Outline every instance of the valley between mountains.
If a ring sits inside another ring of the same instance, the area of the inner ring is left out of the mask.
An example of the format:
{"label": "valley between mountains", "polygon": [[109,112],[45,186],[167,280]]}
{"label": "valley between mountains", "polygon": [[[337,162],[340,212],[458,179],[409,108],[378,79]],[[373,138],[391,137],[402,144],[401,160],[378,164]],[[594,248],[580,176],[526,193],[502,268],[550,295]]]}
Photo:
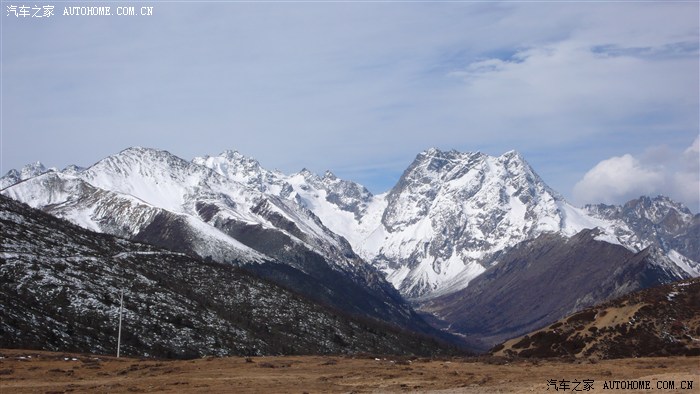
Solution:
{"label": "valley between mountains", "polygon": [[[291,175],[265,169],[255,160],[232,150],[187,161],[163,150],[134,147],[112,155],[86,168],[47,169],[38,162],[0,177],[2,236],[0,255],[3,300],[1,347],[107,353],[114,348],[119,292],[124,288],[126,333],[123,350],[126,355],[189,358],[209,355],[348,354],[352,353],[447,355],[485,351],[507,340],[536,331],[581,310],[634,292],[700,276],[700,215],[666,197],[642,196],[621,206],[597,205],[575,207],[547,185],[521,155],[513,150],[500,156],[429,149],[419,154],[390,191],[375,196],[358,183],[338,178],[330,171],[321,176],[305,170]],[[689,348],[700,345],[690,339]]]}

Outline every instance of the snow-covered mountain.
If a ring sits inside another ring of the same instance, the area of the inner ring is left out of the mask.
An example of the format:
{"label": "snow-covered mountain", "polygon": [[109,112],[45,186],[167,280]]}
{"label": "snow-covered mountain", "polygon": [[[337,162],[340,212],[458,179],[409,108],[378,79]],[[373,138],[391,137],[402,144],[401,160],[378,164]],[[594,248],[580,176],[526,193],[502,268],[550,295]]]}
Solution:
{"label": "snow-covered mountain", "polygon": [[[71,221],[87,229],[111,234],[222,262],[247,265],[249,269],[267,278],[292,288],[316,300],[354,314],[365,315],[417,330],[429,329],[379,272],[356,255],[345,239],[329,230],[312,212],[292,199],[282,198],[282,188],[267,192],[236,176],[235,169],[219,166],[216,171],[206,166],[184,160],[165,151],[141,148],[131,148],[110,156],[83,170],[72,167],[64,171],[49,171],[19,182],[2,190],[2,194]],[[237,165],[246,166],[246,162],[230,155]],[[259,184],[272,188],[270,181]]]}
{"label": "snow-covered mountain", "polygon": [[[644,212],[628,213],[627,220],[600,213],[589,207],[583,209],[575,207],[544,183],[521,155],[514,151],[495,157],[480,153],[445,152],[430,148],[418,155],[389,193],[374,196],[360,185],[346,181],[340,181],[328,171],[323,178],[304,170],[285,179],[295,189],[291,196],[315,213],[330,229],[346,238],[357,253],[383,271],[391,283],[407,297],[416,299],[433,297],[459,290],[490,266],[497,263],[499,255],[523,241],[535,238],[544,233],[555,233],[569,237],[585,229],[599,228],[597,239],[624,246],[637,253],[649,246],[656,246],[666,253],[692,276],[700,276],[700,266],[691,251],[697,243],[698,221],[687,209],[675,203],[675,211],[684,223],[672,234],[688,246],[680,248],[679,242],[658,242],[651,233],[636,229],[632,217],[646,217]],[[666,222],[674,221],[666,214]]]}
{"label": "snow-covered mountain", "polygon": [[[86,170],[52,171],[6,188],[3,193],[90,228],[150,242],[162,240],[162,230],[178,234],[160,245],[174,248],[186,244],[198,254],[220,260],[235,257],[252,262],[267,259],[285,260],[304,272],[304,252],[289,252],[290,245],[321,255],[337,269],[365,277],[371,273],[362,259],[383,272],[387,280],[407,298],[418,299],[431,298],[463,289],[474,278],[499,261],[499,256],[518,244],[550,232],[570,237],[585,229],[599,228],[596,239],[622,245],[637,253],[650,245],[658,248],[692,276],[700,275],[698,250],[699,216],[666,199],[657,199],[655,204],[638,203],[623,207],[595,206],[575,208],[543,181],[519,153],[511,151],[499,156],[432,149],[419,153],[392,190],[376,196],[357,183],[340,179],[329,171],[321,177],[305,169],[293,175],[265,169],[256,160],[230,150],[219,155],[199,157],[188,162],[162,151],[132,148],[101,161]],[[292,242],[259,242],[273,234],[281,234]],[[99,205],[123,207],[117,216]],[[59,178],[62,186],[49,186],[46,179]],[[98,195],[88,198],[83,190],[92,188]],[[184,222],[189,231],[179,235]],[[81,193],[64,189],[79,188]]]}
{"label": "snow-covered mountain", "polygon": [[[189,213],[184,201],[192,185],[187,185],[186,175],[172,169],[168,165],[182,164],[169,154],[137,148],[131,148],[101,161],[86,170],[78,171],[73,170],[62,172],[46,171],[4,190],[3,194],[89,229],[128,238],[136,237],[160,215],[171,215],[193,225],[186,230],[192,249],[181,251],[204,252],[211,249],[220,260],[235,259],[262,261],[265,257],[249,248],[204,225]],[[159,163],[159,157],[166,160],[171,159],[171,163]],[[188,182],[196,183],[192,176]]]}
{"label": "snow-covered mountain", "polygon": [[561,196],[546,185],[522,157],[514,151],[495,157],[480,153],[443,152],[435,148],[419,154],[404,173],[395,187],[385,194],[373,196],[362,186],[346,181],[339,181],[329,172],[322,178],[304,171],[286,178],[296,192],[291,195],[315,213],[330,229],[346,238],[358,254],[382,270],[393,285],[409,298],[429,297],[464,288],[475,277],[496,261],[498,254],[518,243],[546,232],[555,232],[570,236],[586,228],[603,228],[600,238],[616,243],[629,243],[623,234],[615,234],[612,221],[593,216],[567,203]]}
{"label": "snow-covered mountain", "polygon": [[12,169],[0,179],[0,190],[19,182],[42,174],[48,171],[44,165],[40,162],[35,162],[25,166],[20,170]]}
{"label": "snow-covered mountain", "polygon": [[247,157],[236,151],[227,150],[218,156],[211,156],[197,157],[192,160],[193,163],[209,168],[228,179],[245,185],[252,189],[265,193],[286,197],[290,195],[291,190],[290,186],[284,182],[285,175],[278,171],[270,171],[262,167],[259,162],[252,158]]}
{"label": "snow-covered mountain", "polygon": [[368,238],[369,253],[374,255],[373,261],[385,271],[393,284],[409,297],[437,294],[446,290],[457,290],[465,286],[497,258],[498,253],[527,239],[531,239],[544,232],[558,232],[570,236],[585,228],[607,227],[607,223],[590,217],[580,210],[566,203],[562,197],[547,186],[518,153],[513,151],[494,157],[479,153],[443,152],[432,148],[418,155],[386,198],[386,208],[377,227]]}
{"label": "snow-covered mountain", "polygon": [[637,199],[632,200],[621,206],[612,206],[603,204],[586,206],[585,210],[593,216],[614,221],[617,229],[627,229],[632,233],[627,237],[640,240],[646,245],[652,245],[668,253],[675,258],[684,258],[700,263],[700,214],[693,214],[687,207],[664,196],[660,196],[653,198],[643,196]]}
{"label": "snow-covered mountain", "polygon": [[121,353],[132,357],[192,357],[245,355],[369,353],[431,355],[449,353],[451,349],[426,336],[408,334],[403,330],[365,318],[357,319],[317,303],[231,265],[207,262],[195,257],[87,230],[0,195],[0,295],[3,301],[0,310],[0,347],[109,354],[116,350],[121,291],[124,301]]}
{"label": "snow-covered mountain", "polygon": [[220,222],[236,222],[282,232],[307,248],[321,253],[339,266],[347,267],[355,265],[356,261],[345,241],[330,231],[308,210],[287,200],[278,198],[276,194],[264,193],[243,183],[232,173],[221,174],[205,166],[184,160],[165,151],[141,148],[130,148],[104,159],[83,171],[42,171],[39,175],[4,190],[4,194],[62,217],[66,217],[86,228],[128,237],[135,236],[151,223],[157,214],[165,211],[178,217],[197,230],[201,237],[218,246],[211,249],[214,253],[220,245],[216,240],[224,240],[230,243],[228,248],[240,251],[238,258],[245,260],[260,260],[266,257],[239,243],[215,225]]}
{"label": "snow-covered mountain", "polygon": [[362,228],[357,223],[369,223],[367,219],[368,209],[372,208],[376,211],[377,205],[381,205],[381,199],[377,199],[363,186],[353,182],[340,179],[328,171],[321,177],[306,169],[294,174],[286,175],[278,171],[270,171],[265,169],[254,159],[246,157],[235,151],[226,151],[217,156],[194,157],[193,162],[207,167],[219,174],[261,192],[290,201],[294,204],[314,213],[328,229],[348,240],[356,253],[362,254],[363,249],[358,246],[363,239]]}

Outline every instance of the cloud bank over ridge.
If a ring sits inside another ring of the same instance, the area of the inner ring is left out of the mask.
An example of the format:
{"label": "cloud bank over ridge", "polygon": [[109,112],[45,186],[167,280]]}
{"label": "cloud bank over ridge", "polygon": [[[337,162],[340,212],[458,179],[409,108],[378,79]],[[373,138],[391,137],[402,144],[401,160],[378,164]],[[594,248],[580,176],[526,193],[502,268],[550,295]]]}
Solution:
{"label": "cloud bank over ridge", "polygon": [[581,180],[576,183],[573,190],[575,200],[579,203],[594,203],[601,202],[611,204],[635,198],[641,195],[663,195],[670,196],[683,202],[693,211],[697,213],[700,206],[700,138],[696,138],[692,144],[682,152],[675,152],[665,147],[661,147],[650,150],[640,158],[627,154],[620,156],[615,156],[601,161],[585,174]]}

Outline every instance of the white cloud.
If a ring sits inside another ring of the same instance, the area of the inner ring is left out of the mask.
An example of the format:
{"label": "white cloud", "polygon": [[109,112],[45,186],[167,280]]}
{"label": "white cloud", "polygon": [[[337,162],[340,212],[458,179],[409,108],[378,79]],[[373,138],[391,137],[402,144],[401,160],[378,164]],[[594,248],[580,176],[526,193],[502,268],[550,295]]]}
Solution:
{"label": "white cloud", "polygon": [[[699,141],[697,137],[690,146],[682,152],[677,152],[674,159],[670,159],[666,156],[659,160],[662,164],[654,161],[654,155],[646,155],[643,161],[629,154],[609,158],[601,161],[586,173],[580,181],[575,184],[573,191],[574,199],[579,203],[597,203],[620,204],[643,195],[655,196],[661,194],[683,203],[696,213],[700,205],[700,154]],[[658,151],[661,149],[651,149],[651,151]]]}
{"label": "white cloud", "polygon": [[691,145],[691,146],[687,148],[684,152],[684,155],[686,159],[692,161],[696,166],[698,163],[698,158],[700,154],[700,137],[697,137]]}
{"label": "white cloud", "polygon": [[700,212],[700,136],[694,140],[692,145],[684,151],[680,159],[679,171],[674,175],[674,184],[677,192],[682,201],[687,201],[688,204],[696,204],[689,206],[697,212]]}
{"label": "white cloud", "polygon": [[574,195],[578,200],[588,203],[602,202],[607,203],[617,203],[622,197],[627,199],[640,195],[654,193],[658,186],[663,180],[663,175],[661,171],[646,167],[630,154],[617,157],[613,157],[602,161],[585,174],[582,180],[577,183],[574,188]]}

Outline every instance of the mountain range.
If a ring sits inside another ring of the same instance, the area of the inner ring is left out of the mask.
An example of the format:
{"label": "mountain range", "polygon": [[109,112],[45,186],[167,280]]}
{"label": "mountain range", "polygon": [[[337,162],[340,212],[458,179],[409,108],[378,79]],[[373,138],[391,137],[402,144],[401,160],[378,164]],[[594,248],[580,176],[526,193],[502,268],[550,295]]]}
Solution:
{"label": "mountain range", "polygon": [[111,354],[116,350],[121,297],[124,301],[121,355],[179,358],[244,355],[371,353],[402,354],[448,354],[457,350],[424,335],[413,334],[388,324],[365,318],[359,319],[336,309],[322,306],[297,293],[278,286],[234,265],[205,261],[199,258],[87,230],[0,195],[0,291],[2,295],[0,347]]}
{"label": "mountain range", "polygon": [[[575,207],[545,183],[518,152],[511,151],[499,156],[432,149],[419,153],[391,190],[375,196],[359,183],[340,179],[328,170],[322,177],[306,169],[291,175],[265,169],[257,161],[232,150],[187,161],[160,149],[129,148],[85,168],[72,166],[60,171],[36,163],[0,178],[0,193],[90,230],[147,243],[214,262],[234,264],[316,301],[349,314],[378,320],[424,334],[441,335],[433,326],[468,337],[482,348],[554,321],[579,309],[634,290],[700,275],[700,216],[665,197],[641,197],[622,206],[594,205]],[[502,317],[483,317],[503,309]],[[578,286],[590,276],[590,285]],[[554,300],[543,304],[542,297]]]}
{"label": "mountain range", "polygon": [[218,262],[245,265],[260,275],[303,294],[318,302],[338,308],[348,313],[367,316],[419,331],[431,331],[393,287],[385,281],[380,273],[356,255],[346,241],[326,228],[312,212],[294,201],[259,191],[204,166],[189,162],[164,151],[140,148],[130,148],[80,171],[47,171],[4,189],[1,193],[58,217],[64,218],[87,229],[151,244]]}

